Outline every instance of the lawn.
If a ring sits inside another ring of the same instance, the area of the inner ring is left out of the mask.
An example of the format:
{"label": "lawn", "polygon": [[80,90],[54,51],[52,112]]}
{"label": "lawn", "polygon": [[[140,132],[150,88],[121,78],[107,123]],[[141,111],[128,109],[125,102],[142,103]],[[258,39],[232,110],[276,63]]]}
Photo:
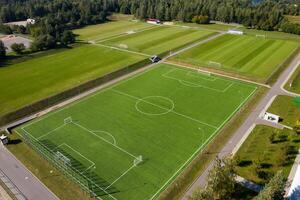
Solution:
{"label": "lawn", "polygon": [[[24,138],[31,141],[33,145],[37,146],[58,163],[62,163],[69,168],[75,169],[82,175],[74,174],[84,182],[87,181],[81,176],[89,177],[91,189],[103,199],[152,199],[158,196],[179,173],[184,169],[194,156],[200,151],[251,96],[256,90],[255,86],[214,76],[172,66],[161,64],[150,69],[73,104],[20,127],[16,129]],[[139,155],[142,155],[142,162],[134,166],[134,160],[138,161]]]}
{"label": "lawn", "polygon": [[278,96],[275,100],[272,105],[268,110],[268,112],[273,113],[280,116],[281,117],[283,121],[281,123],[291,127],[294,127],[298,119],[299,121],[300,119],[300,106],[297,106],[294,101],[294,99],[293,97],[283,96]]}
{"label": "lawn", "polygon": [[206,29],[214,31],[228,31],[229,29],[233,29],[237,28],[237,26],[229,24],[216,24],[218,23],[204,24],[188,23],[180,22],[176,22],[176,25],[187,26],[193,27],[195,28]]}
{"label": "lawn", "polygon": [[83,28],[74,30],[74,33],[78,35],[78,39],[80,40],[91,41],[99,41],[107,39],[113,37],[121,35],[125,35],[134,32],[140,31],[144,29],[153,28],[157,27],[156,26],[146,23],[137,21],[127,20],[121,20],[117,21],[113,21],[101,24],[93,25],[88,26]]}
{"label": "lawn", "polygon": [[215,34],[215,32],[210,31],[193,29],[189,28],[185,28],[172,26],[158,26],[155,28],[147,30],[134,34],[126,35],[112,39],[106,41],[101,44],[103,44],[120,48],[127,49],[133,51],[140,52],[152,55],[154,54],[158,54],[169,51],[187,44],[204,39]]}
{"label": "lawn", "polygon": [[116,70],[137,62],[145,58],[145,57],[137,55],[91,45],[81,45],[68,50],[58,51],[54,53],[41,55],[23,62],[7,65],[0,67],[0,89],[1,93],[0,110],[0,116],[29,104],[78,85],[91,79],[99,77]]}
{"label": "lawn", "polygon": [[[238,160],[237,173],[241,176],[256,183],[261,184],[265,184],[277,171],[282,170],[287,178],[294,162],[294,160],[300,147],[300,135],[296,135],[293,131],[287,129],[281,130],[274,129],[274,128],[261,125],[258,125],[253,131],[241,147],[235,156]],[[274,136],[273,142],[271,142],[271,138],[273,134]]]}
{"label": "lawn", "polygon": [[285,89],[286,89],[292,92],[298,93],[300,96],[300,68],[299,65],[297,69],[291,78],[288,82],[286,86],[285,85]]}
{"label": "lawn", "polygon": [[217,69],[224,70],[244,75],[245,76],[254,77],[260,80],[265,80],[269,78],[292,53],[298,46],[298,43],[284,40],[279,40],[265,39],[249,36],[239,36],[226,34],[214,40],[199,46],[193,48],[175,57],[171,58],[171,60],[188,63],[198,66],[210,67]]}

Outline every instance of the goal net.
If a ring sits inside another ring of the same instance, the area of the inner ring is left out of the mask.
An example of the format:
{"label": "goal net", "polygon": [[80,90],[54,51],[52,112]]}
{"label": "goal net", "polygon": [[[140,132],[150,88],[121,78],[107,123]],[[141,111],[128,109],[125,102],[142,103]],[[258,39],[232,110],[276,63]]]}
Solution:
{"label": "goal net", "polygon": [[222,64],[218,62],[212,61],[207,62],[209,63],[209,65],[213,66],[222,67]]}
{"label": "goal net", "polygon": [[65,124],[68,124],[72,123],[72,117],[67,117],[69,118],[65,118],[64,121]]}
{"label": "goal net", "polygon": [[59,151],[56,151],[55,155],[54,156],[55,160],[60,162],[64,164],[65,165],[71,165],[71,160],[69,158]]}
{"label": "goal net", "polygon": [[142,155],[141,154],[139,157],[138,155],[138,157],[134,159],[134,165],[137,166],[144,161],[143,160]]}
{"label": "goal net", "polygon": [[209,72],[204,71],[200,69],[196,70],[198,71],[198,74],[207,76],[211,76],[212,74]]}
{"label": "goal net", "polygon": [[266,35],[256,35],[257,39],[258,38],[266,39]]}

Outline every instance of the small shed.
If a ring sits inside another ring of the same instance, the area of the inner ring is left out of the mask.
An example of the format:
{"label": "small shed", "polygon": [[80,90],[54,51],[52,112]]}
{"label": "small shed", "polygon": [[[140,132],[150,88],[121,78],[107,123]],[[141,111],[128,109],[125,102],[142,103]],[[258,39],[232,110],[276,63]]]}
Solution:
{"label": "small shed", "polygon": [[264,116],[264,120],[274,123],[279,123],[280,117],[280,116],[266,112]]}
{"label": "small shed", "polygon": [[7,136],[3,135],[1,135],[0,138],[1,143],[4,145],[8,144],[9,140]]}
{"label": "small shed", "polygon": [[149,19],[148,18],[147,23],[158,25],[161,24],[161,21],[158,19]]}
{"label": "small shed", "polygon": [[237,30],[230,30],[226,33],[236,35],[242,35],[245,33],[243,31]]}

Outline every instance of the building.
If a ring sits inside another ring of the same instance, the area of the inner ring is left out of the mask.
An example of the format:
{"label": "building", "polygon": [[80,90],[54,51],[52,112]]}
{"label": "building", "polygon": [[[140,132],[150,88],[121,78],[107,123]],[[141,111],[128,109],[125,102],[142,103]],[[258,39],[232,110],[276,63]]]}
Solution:
{"label": "building", "polygon": [[242,35],[245,33],[243,31],[235,30],[230,30],[226,33],[236,35]]}
{"label": "building", "polygon": [[148,19],[147,22],[148,23],[157,25],[161,24],[161,21],[157,19]]}
{"label": "building", "polygon": [[0,138],[0,142],[4,145],[8,144],[9,140],[7,136],[3,135],[1,135]]}
{"label": "building", "polygon": [[30,19],[30,18],[26,20],[27,22],[27,24],[35,24],[35,19]]}
{"label": "building", "polygon": [[266,112],[263,118],[264,120],[274,123],[279,123],[280,117],[277,115],[276,115],[269,113]]}

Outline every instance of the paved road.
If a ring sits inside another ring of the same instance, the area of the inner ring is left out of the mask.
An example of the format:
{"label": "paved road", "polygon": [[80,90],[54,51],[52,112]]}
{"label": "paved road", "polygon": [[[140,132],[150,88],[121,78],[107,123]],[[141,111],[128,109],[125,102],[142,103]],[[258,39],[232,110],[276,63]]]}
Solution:
{"label": "paved road", "polygon": [[0,168],[5,174],[20,191],[28,200],[58,200],[58,197],[57,197],[42,183],[19,161],[5,148],[0,146]]}
{"label": "paved road", "polygon": [[[283,87],[297,68],[300,63],[300,53],[293,61],[284,71],[280,76],[276,82],[270,89],[267,93],[248,117],[241,126],[235,133],[230,140],[218,154],[218,157],[221,158],[228,155],[237,150],[237,147],[242,144],[243,140],[245,140],[255,126],[255,124],[259,124],[259,120],[262,113],[263,114],[273,102],[276,96],[281,95],[293,96],[297,96],[297,94],[285,91]],[[190,195],[192,194],[195,189],[206,184],[206,178],[209,172],[212,168],[214,163],[212,161],[204,172],[190,187],[182,198],[183,200],[187,200]]]}

